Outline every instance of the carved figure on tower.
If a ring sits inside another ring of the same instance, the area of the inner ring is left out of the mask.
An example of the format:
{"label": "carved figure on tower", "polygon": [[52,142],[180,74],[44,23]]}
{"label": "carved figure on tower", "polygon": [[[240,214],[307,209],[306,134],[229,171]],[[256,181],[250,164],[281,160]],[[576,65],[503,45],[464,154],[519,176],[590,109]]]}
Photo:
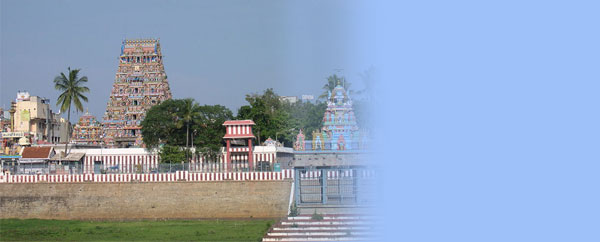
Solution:
{"label": "carved figure on tower", "polygon": [[305,141],[305,137],[302,130],[301,128],[296,138],[296,140],[294,144],[294,148],[295,150],[304,151],[306,148]]}

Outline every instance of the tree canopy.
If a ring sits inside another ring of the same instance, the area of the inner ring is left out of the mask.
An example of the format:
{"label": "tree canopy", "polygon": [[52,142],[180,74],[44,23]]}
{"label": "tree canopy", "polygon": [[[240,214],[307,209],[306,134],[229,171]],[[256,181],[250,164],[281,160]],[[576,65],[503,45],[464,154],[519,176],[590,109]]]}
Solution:
{"label": "tree canopy", "polygon": [[277,140],[286,146],[291,147],[300,128],[306,133],[310,135],[312,131],[320,128],[322,124],[322,120],[326,105],[320,102],[315,103],[305,102],[288,103],[280,100],[278,95],[271,89],[267,89],[261,94],[247,94],[246,99],[249,105],[242,106],[238,111],[237,119],[251,119],[257,124],[253,129],[259,143],[263,142],[269,137]]}
{"label": "tree canopy", "polygon": [[225,129],[222,123],[233,118],[232,112],[224,106],[218,105],[206,105],[200,106],[191,99],[170,99],[152,107],[148,111],[142,123],[142,134],[145,145],[149,148],[155,148],[160,145],[179,146],[186,146],[187,143],[191,143],[200,150],[203,148],[216,151],[222,147],[222,138],[225,134]]}

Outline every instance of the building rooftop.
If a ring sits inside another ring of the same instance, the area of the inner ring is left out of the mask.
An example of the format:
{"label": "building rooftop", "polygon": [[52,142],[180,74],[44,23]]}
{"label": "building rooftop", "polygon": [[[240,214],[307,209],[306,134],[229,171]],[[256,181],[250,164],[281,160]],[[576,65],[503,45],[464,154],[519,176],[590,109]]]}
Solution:
{"label": "building rooftop", "polygon": [[21,158],[32,159],[30,158],[39,159],[46,159],[50,158],[50,157],[53,147],[25,147],[22,152],[21,157]]}

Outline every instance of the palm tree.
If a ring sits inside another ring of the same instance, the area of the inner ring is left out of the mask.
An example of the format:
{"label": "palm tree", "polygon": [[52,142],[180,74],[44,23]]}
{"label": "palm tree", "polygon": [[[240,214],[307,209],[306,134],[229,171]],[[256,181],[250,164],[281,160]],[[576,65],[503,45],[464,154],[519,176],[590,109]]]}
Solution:
{"label": "palm tree", "polygon": [[364,86],[365,86],[363,90],[357,92],[356,94],[366,94],[367,101],[368,100],[372,100],[373,93],[373,87],[375,84],[377,76],[377,70],[372,66],[362,73],[359,73],[360,78],[363,80]]}
{"label": "palm tree", "polygon": [[[189,149],[189,133],[190,125],[194,119],[201,115],[200,114],[200,113],[198,104],[194,103],[194,100],[190,98],[183,100],[184,104],[182,108],[178,114],[177,114],[179,117],[177,121],[176,126],[178,129],[183,127],[185,124],[186,128],[186,150]],[[186,151],[186,155],[187,157],[187,153]]]}
{"label": "palm tree", "polygon": [[[69,124],[70,124],[70,119],[71,107],[74,102],[77,111],[83,111],[81,100],[87,102],[88,98],[82,94],[90,91],[88,87],[83,86],[84,83],[88,82],[88,78],[85,76],[79,78],[78,76],[80,69],[76,69],[72,70],[69,66],[68,71],[68,77],[62,72],[54,78],[55,89],[62,92],[58,98],[57,103],[60,107],[60,111],[64,112],[68,110],[68,120]],[[69,141],[71,133],[70,129],[72,125],[69,125],[69,128],[67,137],[67,141],[65,145],[65,157],[68,151],[67,148]]]}
{"label": "palm tree", "polygon": [[345,78],[343,77],[339,77],[335,74],[331,75],[332,76],[327,77],[327,82],[323,87],[324,93],[319,96],[320,99],[326,98],[328,97],[328,93],[333,91],[333,89],[337,86],[338,82],[341,82],[341,85],[346,89],[350,88],[349,87],[349,83],[346,83]]}

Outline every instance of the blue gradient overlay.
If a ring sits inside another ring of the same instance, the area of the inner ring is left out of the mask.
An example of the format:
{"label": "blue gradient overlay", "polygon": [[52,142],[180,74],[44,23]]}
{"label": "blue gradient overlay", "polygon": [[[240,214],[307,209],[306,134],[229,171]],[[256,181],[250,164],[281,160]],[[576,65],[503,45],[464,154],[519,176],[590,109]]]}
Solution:
{"label": "blue gradient overlay", "polygon": [[600,141],[600,99],[600,71],[599,5],[597,1],[414,1],[403,1],[396,3],[382,3],[376,7],[374,18],[377,26],[378,65],[382,71],[382,82],[377,90],[380,99],[376,109],[380,156],[376,160],[382,167],[381,185],[385,200],[378,208],[385,219],[385,240],[393,241],[600,241]]}

